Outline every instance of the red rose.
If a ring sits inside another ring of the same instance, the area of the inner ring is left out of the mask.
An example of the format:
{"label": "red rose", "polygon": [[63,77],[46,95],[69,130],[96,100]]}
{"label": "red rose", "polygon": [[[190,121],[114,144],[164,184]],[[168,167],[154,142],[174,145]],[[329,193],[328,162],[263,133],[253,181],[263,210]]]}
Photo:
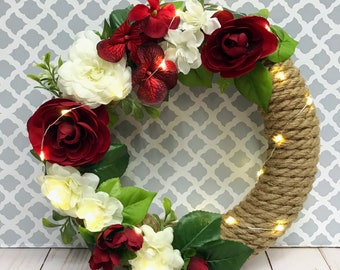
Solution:
{"label": "red rose", "polygon": [[195,256],[190,258],[190,261],[188,265],[187,270],[208,270],[208,263],[203,259],[199,257],[195,257]]}
{"label": "red rose", "polygon": [[124,229],[124,226],[120,224],[114,224],[109,227],[97,237],[97,245],[100,249],[104,249],[108,248],[113,249],[117,249],[124,246],[129,250],[134,252],[138,250],[142,247],[143,242],[143,238],[142,234],[131,228]]}
{"label": "red rose", "polygon": [[[70,100],[61,98],[56,98],[47,102],[40,106],[27,122],[27,126],[29,138],[35,152],[40,155],[42,150],[46,161],[53,163],[57,163],[64,166],[72,166],[77,167],[86,164],[93,164],[99,161],[106,153],[110,145],[110,133],[107,127],[109,119],[108,114],[105,107],[101,106],[93,110],[86,106]],[[62,116],[62,110],[71,110],[66,113]]]}
{"label": "red rose", "polygon": [[233,78],[238,77],[247,73],[254,69],[257,61],[271,54],[276,50],[278,43],[278,39],[273,33],[269,31],[269,22],[264,18],[256,16],[248,16],[234,19],[232,14],[227,11],[219,11],[213,17],[217,17],[221,24],[221,28],[217,29],[209,36],[207,36],[207,40],[202,49],[202,63],[205,68],[212,72],[220,72],[221,76],[227,78]]}
{"label": "red rose", "polygon": [[98,269],[102,267],[106,270],[106,268],[112,270],[114,266],[118,266],[120,262],[120,256],[126,249],[132,252],[135,252],[141,248],[143,244],[143,238],[142,234],[133,229],[129,228],[125,229],[123,225],[119,224],[114,224],[109,227],[97,237],[97,244],[94,249],[93,253],[89,261],[91,269],[94,270]]}

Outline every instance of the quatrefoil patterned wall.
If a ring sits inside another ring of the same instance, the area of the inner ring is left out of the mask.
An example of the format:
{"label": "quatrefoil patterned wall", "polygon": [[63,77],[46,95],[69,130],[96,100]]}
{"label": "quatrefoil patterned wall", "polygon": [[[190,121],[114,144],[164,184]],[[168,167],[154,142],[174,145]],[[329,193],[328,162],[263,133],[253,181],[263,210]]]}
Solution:
{"label": "quatrefoil patterned wall", "polygon": [[[159,193],[151,211],[160,212],[162,197],[167,196],[173,201],[178,216],[195,209],[223,212],[241,200],[254,185],[256,174],[262,163],[267,141],[263,138],[261,118],[255,107],[244,100],[234,89],[222,95],[216,86],[212,89],[197,88],[193,90],[179,85],[172,92],[170,102],[162,107],[162,116],[156,120],[149,120],[139,123],[128,117],[123,117],[114,132],[113,137],[129,146],[132,161],[123,179],[124,183],[137,185]],[[50,216],[50,208],[34,178],[42,172],[42,167],[29,154],[30,149],[26,129],[26,121],[36,108],[51,96],[33,89],[34,84],[25,75],[37,71],[31,64],[39,61],[46,51],[51,51],[54,59],[60,55],[66,60],[67,51],[76,33],[85,29],[100,30],[103,22],[113,8],[122,8],[130,4],[138,4],[135,0],[126,1],[108,0],[91,1],[41,0],[2,0],[0,4],[0,198],[0,247],[31,246],[62,246],[58,230],[45,229],[41,224],[41,218]],[[221,1],[210,1],[228,6],[232,9],[248,13],[267,7],[271,12],[272,21],[284,28],[300,43],[294,58],[314,96],[321,122],[321,149],[319,170],[314,187],[297,221],[276,244],[283,246],[338,246],[340,242],[340,92],[340,16],[340,0],[291,0],[287,1],[271,0],[255,0]],[[83,245],[78,241],[75,246]]]}

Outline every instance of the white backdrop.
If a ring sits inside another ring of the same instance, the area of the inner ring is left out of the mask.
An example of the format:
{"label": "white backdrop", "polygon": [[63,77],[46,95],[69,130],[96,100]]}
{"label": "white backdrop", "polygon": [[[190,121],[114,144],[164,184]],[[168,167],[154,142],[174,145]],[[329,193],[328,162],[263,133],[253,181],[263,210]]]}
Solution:
{"label": "white backdrop", "polygon": [[[163,105],[161,118],[140,123],[124,116],[112,134],[116,139],[128,145],[132,160],[122,182],[126,184],[134,184],[159,193],[151,211],[160,211],[161,197],[166,196],[172,199],[176,212],[180,216],[194,209],[200,209],[223,212],[241,200],[254,184],[256,172],[261,165],[266,147],[266,141],[262,135],[262,123],[256,108],[248,103],[232,89],[222,96],[216,86],[212,89],[190,89],[179,85],[172,92],[169,104]],[[0,4],[0,202],[0,246],[62,246],[58,230],[45,229],[41,224],[41,218],[50,216],[50,206],[40,192],[34,179],[43,169],[29,154],[30,146],[27,138],[26,121],[36,108],[51,96],[33,89],[34,83],[26,78],[26,74],[37,71],[32,66],[32,62],[38,62],[47,51],[51,51],[54,58],[60,55],[66,60],[67,51],[76,33],[85,29],[101,30],[103,19],[107,17],[112,9],[129,5],[129,1],[97,0],[67,0],[30,0],[22,1],[2,0]],[[283,27],[295,38],[300,41],[294,60],[305,78],[317,105],[321,129],[321,149],[319,171],[314,187],[297,221],[276,244],[284,246],[339,246],[340,240],[340,82],[339,65],[340,49],[340,0],[297,0],[281,1],[277,0],[225,1],[211,1],[241,12],[250,13],[265,7],[271,10],[272,22]],[[129,0],[133,5],[138,1]],[[78,241],[75,246],[82,245]]]}

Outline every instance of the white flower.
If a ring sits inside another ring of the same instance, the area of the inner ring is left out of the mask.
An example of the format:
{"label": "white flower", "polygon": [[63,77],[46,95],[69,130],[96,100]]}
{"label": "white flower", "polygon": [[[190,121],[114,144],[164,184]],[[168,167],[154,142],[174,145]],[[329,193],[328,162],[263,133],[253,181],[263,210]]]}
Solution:
{"label": "white flower", "polygon": [[51,203],[56,209],[65,214],[76,218],[76,210],[78,202],[82,199],[83,193],[85,189],[91,188],[94,190],[97,186],[99,182],[99,179],[97,175],[90,173],[86,173],[81,175],[79,171],[69,165],[64,167],[57,164],[53,164],[47,163],[47,175],[39,177],[38,181],[41,185],[41,189],[43,194],[49,199]]}
{"label": "white flower", "polygon": [[182,23],[183,29],[192,29],[196,32],[201,29],[204,33],[209,35],[217,29],[221,27],[221,26],[217,18],[211,18],[215,11],[204,10],[202,4],[197,0],[186,0],[185,2],[186,12],[180,12],[180,16]]}
{"label": "white flower", "polygon": [[63,97],[85,104],[92,108],[98,107],[100,105],[123,99],[130,93],[132,88],[131,77],[131,71],[129,67],[126,67],[126,58],[124,58],[117,63],[111,63],[104,60],[98,56],[96,46],[100,39],[96,34],[90,31],[80,32],[76,37],[75,41],[69,51],[69,60],[64,63],[58,70],[58,86],[63,93]]}
{"label": "white flower", "polygon": [[202,43],[204,38],[203,35],[195,35],[194,30],[188,30],[182,31],[178,29],[174,30],[169,30],[167,35],[165,36],[165,40],[169,42],[163,42],[162,47],[165,52],[165,57],[175,62],[179,71],[186,74],[192,69],[198,68],[201,64],[201,60],[200,53],[198,48]]}
{"label": "white flower", "polygon": [[179,250],[174,250],[171,244],[173,240],[173,230],[169,227],[159,232],[154,232],[152,228],[147,225],[143,225],[141,228],[143,232],[143,236],[144,240],[142,248],[136,252],[137,257],[129,261],[132,267],[132,270],[153,269],[162,270],[180,270],[184,264],[184,262],[180,254]]}
{"label": "white flower", "polygon": [[85,191],[83,198],[78,204],[76,213],[79,218],[84,220],[84,224],[86,229],[93,232],[97,232],[108,226],[112,224],[118,224],[122,223],[123,218],[122,216],[123,206],[119,200],[113,197],[110,197],[107,193],[103,192],[96,192],[90,188]]}

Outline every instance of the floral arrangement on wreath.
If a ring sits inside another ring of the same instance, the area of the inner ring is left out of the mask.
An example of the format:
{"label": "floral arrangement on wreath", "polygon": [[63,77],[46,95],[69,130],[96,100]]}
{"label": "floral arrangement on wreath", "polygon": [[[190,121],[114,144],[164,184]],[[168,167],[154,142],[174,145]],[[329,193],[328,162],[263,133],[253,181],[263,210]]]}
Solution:
{"label": "floral arrangement on wreath", "polygon": [[167,100],[169,92],[179,81],[185,85],[211,87],[215,77],[222,93],[233,84],[245,97],[267,111],[272,89],[272,81],[265,64],[269,62],[283,62],[292,55],[297,44],[284,30],[269,23],[267,19],[269,12],[264,9],[253,15],[239,14],[218,6],[204,3],[200,0],[188,0],[162,4],[157,0],[148,0],[148,4],[139,4],[112,12],[101,33],[88,31],[77,34],[68,54],[68,60],[64,63],[60,58],[56,66],[51,64],[49,52],[44,56],[43,62],[36,65],[44,71],[38,75],[27,75],[40,84],[36,87],[50,91],[55,97],[41,105],[30,118],[27,123],[29,139],[33,147],[32,154],[45,163],[45,173],[37,178],[42,191],[54,208],[51,221],[44,218],[42,223],[48,227],[60,227],[62,242],[69,245],[79,233],[93,252],[89,262],[91,269],[111,270],[120,265],[139,270],[174,270],[239,269],[252,253],[252,249],[241,243],[220,239],[221,214],[193,210],[178,221],[168,198],[163,199],[164,216],[149,214],[148,209],[156,194],[133,186],[124,186],[119,179],[125,172],[129,159],[127,146],[110,141],[110,129],[118,119],[119,113],[132,114],[137,119],[142,119],[146,113],[154,119],[160,115],[157,105]]}

